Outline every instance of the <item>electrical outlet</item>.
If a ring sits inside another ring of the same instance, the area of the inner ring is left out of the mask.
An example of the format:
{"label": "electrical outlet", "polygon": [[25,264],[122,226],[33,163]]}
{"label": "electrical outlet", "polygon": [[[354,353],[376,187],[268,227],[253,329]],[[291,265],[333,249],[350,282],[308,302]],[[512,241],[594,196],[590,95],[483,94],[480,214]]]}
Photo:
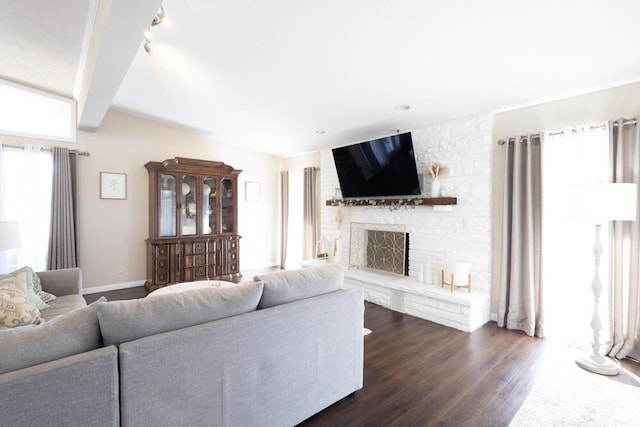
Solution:
{"label": "electrical outlet", "polygon": [[123,272],[124,270],[122,265],[118,265],[120,266],[116,266],[116,274],[123,274]]}

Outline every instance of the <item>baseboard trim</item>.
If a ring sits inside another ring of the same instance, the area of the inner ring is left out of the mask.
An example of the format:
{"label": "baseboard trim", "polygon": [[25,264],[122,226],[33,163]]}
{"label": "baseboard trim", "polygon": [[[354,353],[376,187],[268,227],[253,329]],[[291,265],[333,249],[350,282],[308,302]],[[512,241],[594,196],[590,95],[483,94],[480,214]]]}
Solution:
{"label": "baseboard trim", "polygon": [[140,281],[126,282],[114,284],[95,287],[85,288],[82,290],[83,295],[107,292],[111,291],[131,288],[135,287],[144,286],[145,280]]}

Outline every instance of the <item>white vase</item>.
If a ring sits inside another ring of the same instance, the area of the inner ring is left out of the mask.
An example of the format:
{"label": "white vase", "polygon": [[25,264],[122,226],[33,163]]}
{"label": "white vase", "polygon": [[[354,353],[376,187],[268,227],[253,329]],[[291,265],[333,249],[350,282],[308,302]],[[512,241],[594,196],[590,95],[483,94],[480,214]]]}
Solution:
{"label": "white vase", "polygon": [[434,178],[431,182],[430,196],[433,197],[438,197],[440,196],[441,184],[438,178]]}
{"label": "white vase", "polygon": [[424,273],[424,278],[423,283],[428,284],[429,284],[433,283],[432,276],[433,278],[430,259],[427,262],[427,266]]}

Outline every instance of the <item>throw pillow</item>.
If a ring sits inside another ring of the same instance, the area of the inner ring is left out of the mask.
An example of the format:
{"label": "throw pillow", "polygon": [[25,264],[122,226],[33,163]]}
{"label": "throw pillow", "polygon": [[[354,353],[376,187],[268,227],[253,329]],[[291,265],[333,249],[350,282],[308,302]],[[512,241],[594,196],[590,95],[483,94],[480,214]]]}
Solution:
{"label": "throw pillow", "polygon": [[79,308],[45,322],[39,325],[29,326],[0,331],[0,340],[3,348],[10,349],[11,357],[0,357],[0,374],[59,359],[99,348],[103,346],[96,313],[98,303],[107,301],[103,296],[99,300],[85,307]]}
{"label": "throw pillow", "polygon": [[98,305],[98,317],[103,338],[105,345],[118,344],[147,336],[192,326],[256,310],[264,286],[259,282],[254,282],[226,288],[218,288],[210,287],[199,289],[187,290],[183,292],[155,296],[150,298],[102,303]]}
{"label": "throw pillow", "polygon": [[35,271],[32,275],[33,285],[33,289],[36,294],[43,302],[47,303],[56,300],[57,296],[42,290],[41,280],[39,276]]}
{"label": "throw pillow", "polygon": [[288,270],[254,276],[254,280],[260,280],[264,282],[264,292],[257,308],[262,309],[298,300],[324,294],[338,290],[342,287],[344,276],[344,268],[339,264],[328,264],[323,266],[306,268],[298,270]]}
{"label": "throw pillow", "polygon": [[33,270],[29,266],[25,266],[13,272],[8,274],[0,275],[0,280],[16,276],[21,273],[25,273],[26,277],[27,296],[32,303],[40,310],[45,309],[49,307],[40,297],[38,297],[34,291],[33,274]]}
{"label": "throw pillow", "polygon": [[41,323],[40,312],[36,306],[30,302],[26,294],[23,290],[27,288],[24,282],[24,273],[20,275],[0,281],[0,330],[5,330],[14,327]]}

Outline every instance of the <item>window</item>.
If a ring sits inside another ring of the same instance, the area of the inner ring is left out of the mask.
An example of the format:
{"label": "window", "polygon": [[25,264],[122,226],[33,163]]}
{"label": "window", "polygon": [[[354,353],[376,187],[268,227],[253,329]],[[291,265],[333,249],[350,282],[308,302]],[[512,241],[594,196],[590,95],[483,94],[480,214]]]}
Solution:
{"label": "window", "polygon": [[64,141],[75,142],[76,116],[75,112],[76,106],[75,101],[25,87],[5,81],[0,80],[0,133],[10,135],[25,136]]}
{"label": "window", "polygon": [[13,250],[6,251],[0,255],[0,269],[4,271],[12,271],[25,265],[29,265],[35,270],[44,270],[47,264],[51,203],[53,163],[52,153],[48,151],[42,151],[38,146],[26,146],[22,148],[1,147],[0,152],[0,219],[19,221],[20,225],[21,248]]}
{"label": "window", "polygon": [[303,182],[304,178],[302,170],[293,170],[289,172],[289,215],[288,213],[289,224],[287,250],[287,268],[297,268],[304,257],[303,240],[304,230],[304,226],[303,222],[304,218],[303,212],[304,190]]}
{"label": "window", "polygon": [[[551,133],[546,136],[543,154],[543,267],[545,324],[545,333],[549,337],[562,339],[570,344],[591,342],[592,333],[590,323],[593,306],[593,294],[590,287],[593,276],[594,257],[592,251],[595,233],[595,222],[568,218],[568,189],[570,185],[609,182],[609,154],[608,127],[604,125],[580,128],[566,131],[560,135]],[[600,300],[601,318],[603,323],[602,334],[607,331],[608,314],[606,310],[607,292],[607,244],[608,226],[605,222],[602,229],[603,256],[601,260],[600,275],[603,286]],[[608,337],[602,336],[603,343]]]}

